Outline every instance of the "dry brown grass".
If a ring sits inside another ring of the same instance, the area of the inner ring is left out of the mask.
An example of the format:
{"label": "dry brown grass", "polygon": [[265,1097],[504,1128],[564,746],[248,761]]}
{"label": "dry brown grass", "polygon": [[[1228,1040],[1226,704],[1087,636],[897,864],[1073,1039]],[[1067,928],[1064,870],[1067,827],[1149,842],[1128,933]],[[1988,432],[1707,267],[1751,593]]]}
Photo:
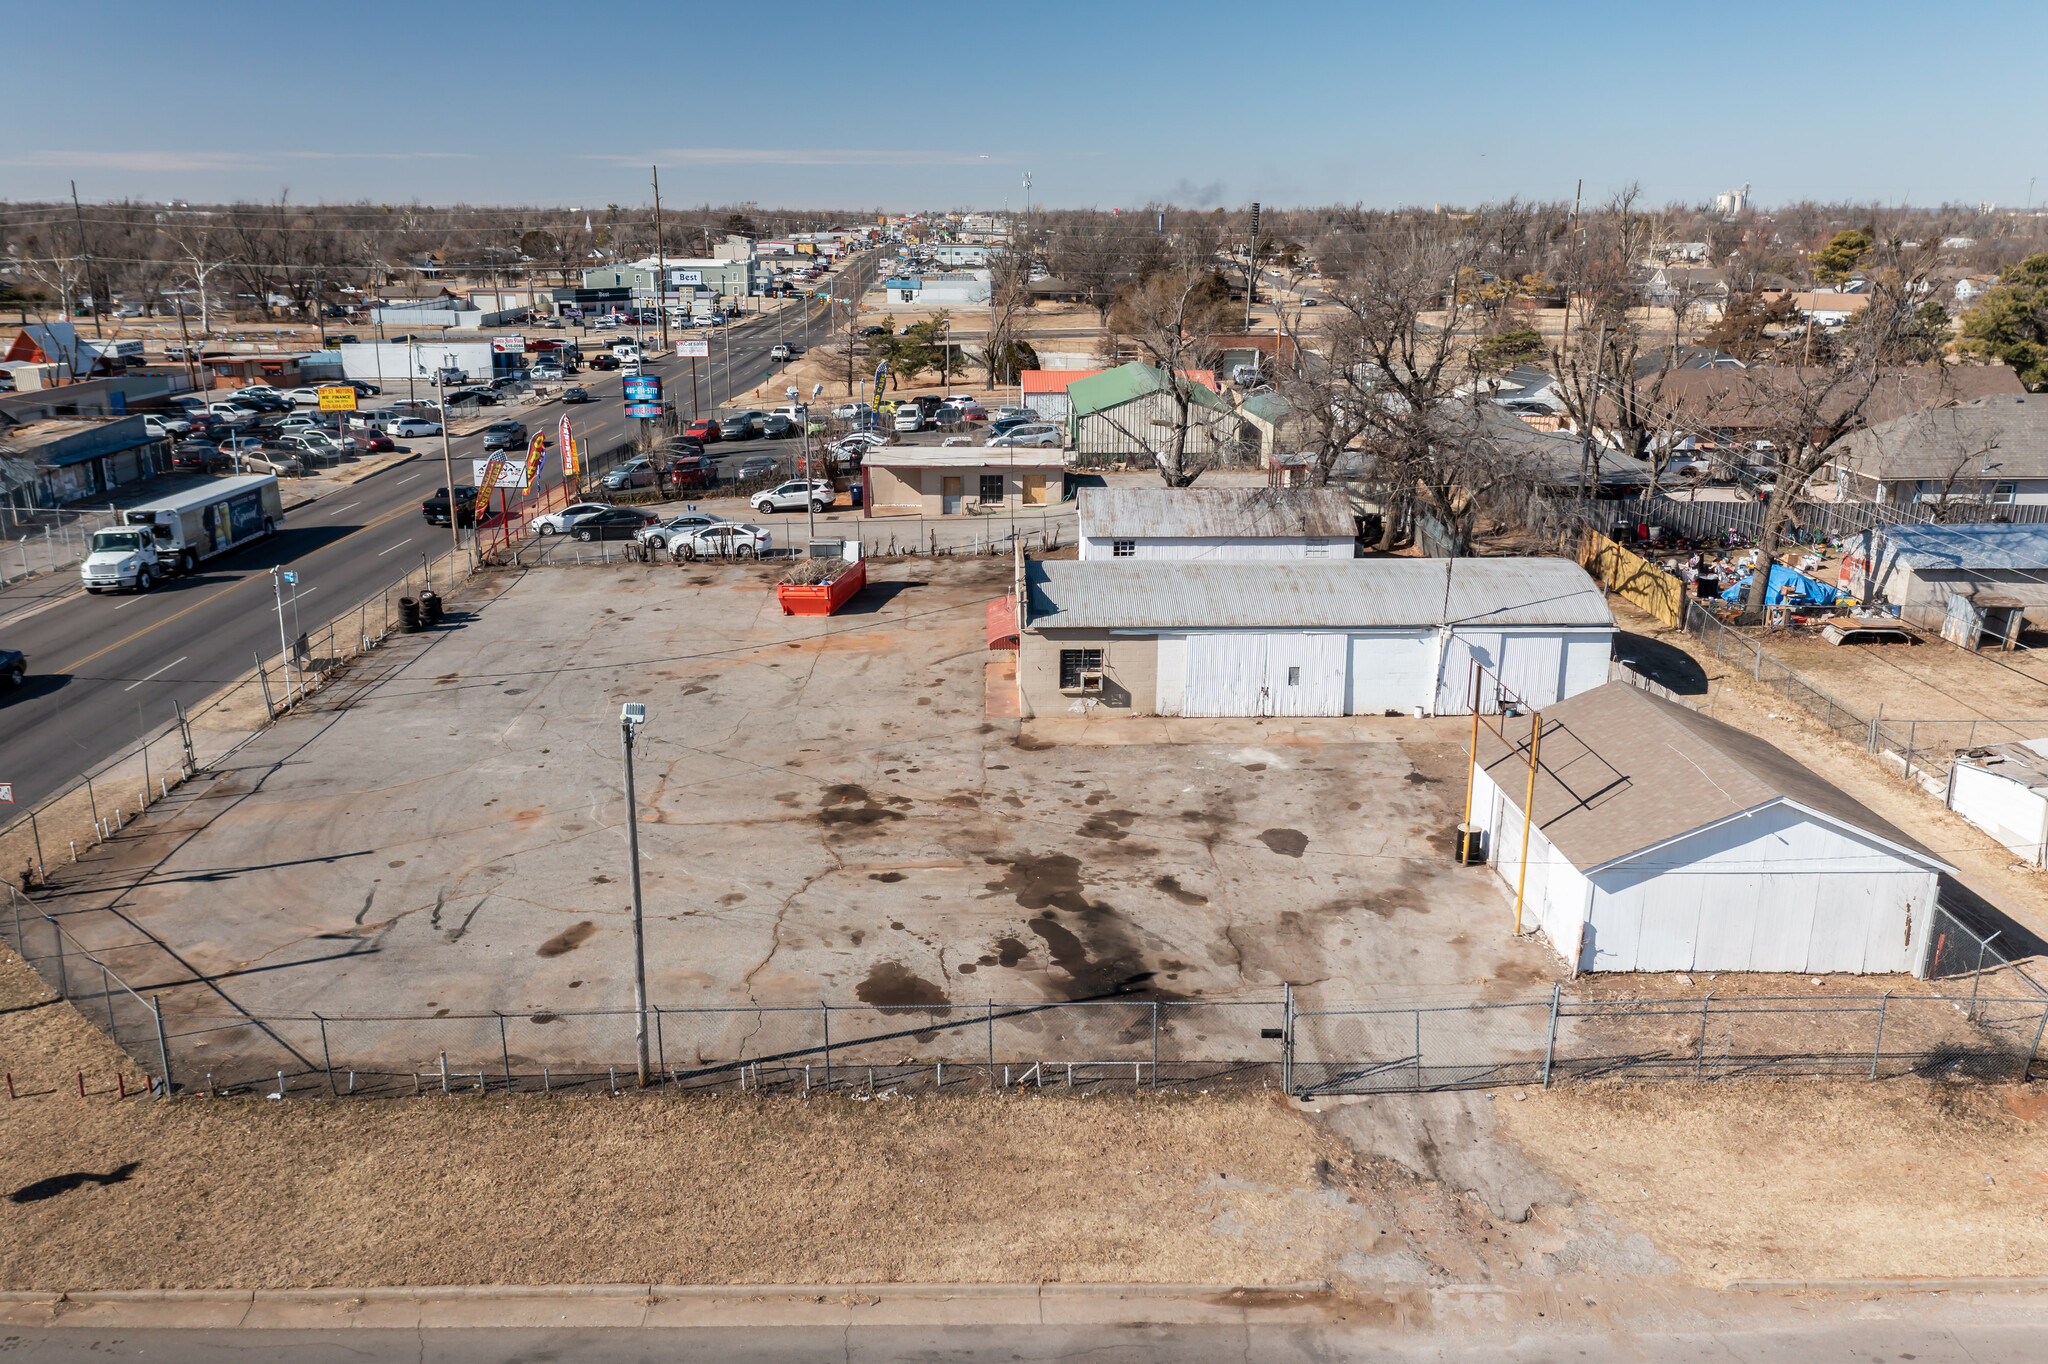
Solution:
{"label": "dry brown grass", "polygon": [[[25,1098],[0,1106],[0,1192],[69,1174],[110,1175],[133,1163],[127,1179],[87,1182],[39,1201],[0,1204],[0,1287],[33,1288],[605,1283],[975,1281],[1288,1282],[1327,1277],[1347,1204],[1324,1191],[1317,1170],[1342,1154],[1298,1114],[1269,1098],[1106,1099],[668,1100],[431,1099],[365,1103],[114,1100],[112,1046],[10,955],[0,962],[0,1054]],[[78,1098],[73,1072],[87,1069],[90,1097]]]}
{"label": "dry brown grass", "polygon": [[1497,1107],[1501,1128],[1535,1160],[1562,1176],[1608,1213],[1645,1232],[1701,1284],[1718,1285],[1735,1279],[2048,1275],[2048,1093],[2040,1087],[2000,1089],[1905,1080],[1879,1084],[1814,1082],[1563,1088]]}

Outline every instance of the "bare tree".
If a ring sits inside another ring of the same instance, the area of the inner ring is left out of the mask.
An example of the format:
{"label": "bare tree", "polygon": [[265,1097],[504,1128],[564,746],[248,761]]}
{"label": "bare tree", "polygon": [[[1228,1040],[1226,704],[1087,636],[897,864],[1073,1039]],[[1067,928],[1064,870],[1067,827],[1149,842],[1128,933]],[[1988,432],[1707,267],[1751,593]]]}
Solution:
{"label": "bare tree", "polygon": [[1127,347],[1161,372],[1166,416],[1148,416],[1136,424],[1109,417],[1110,424],[1142,450],[1168,487],[1189,487],[1207,470],[1214,467],[1236,442],[1234,422],[1224,431],[1213,401],[1200,398],[1192,372],[1212,369],[1218,357],[1213,335],[1224,326],[1229,307],[1227,288],[1219,288],[1216,277],[1190,261],[1123,289],[1111,310],[1109,328],[1120,352]]}

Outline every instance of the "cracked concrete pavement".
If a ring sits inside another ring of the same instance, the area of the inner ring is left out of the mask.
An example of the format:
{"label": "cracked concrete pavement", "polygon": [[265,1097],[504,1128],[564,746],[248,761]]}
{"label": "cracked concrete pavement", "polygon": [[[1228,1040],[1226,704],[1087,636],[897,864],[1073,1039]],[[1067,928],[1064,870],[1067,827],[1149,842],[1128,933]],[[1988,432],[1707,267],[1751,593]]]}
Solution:
{"label": "cracked concrete pavement", "polygon": [[[336,684],[74,870],[50,898],[78,936],[166,986],[173,1016],[254,1015],[483,1015],[471,1052],[499,1060],[498,1010],[514,1063],[614,1053],[617,1019],[589,1015],[630,1005],[630,933],[618,705],[639,699],[650,713],[636,752],[650,1000],[665,1009],[743,1009],[668,1033],[670,1048],[712,1060],[811,1026],[816,1001],[937,1011],[1042,1000],[1270,998],[1291,982],[1301,1004],[1402,1003],[1433,993],[1536,998],[1559,968],[1548,951],[1508,934],[1508,909],[1491,878],[1450,867],[1446,851],[1464,780],[1456,720],[1012,721],[984,714],[984,604],[1008,585],[1007,560],[877,561],[868,591],[831,619],[781,616],[770,566],[589,565],[492,574],[472,585],[441,633],[401,638],[368,663],[383,679],[367,689]],[[398,1025],[332,1025],[325,1040],[337,1067],[408,1042]],[[209,986],[178,987],[137,928],[176,952]],[[226,1060],[249,1030],[214,1029],[200,1040]]]}

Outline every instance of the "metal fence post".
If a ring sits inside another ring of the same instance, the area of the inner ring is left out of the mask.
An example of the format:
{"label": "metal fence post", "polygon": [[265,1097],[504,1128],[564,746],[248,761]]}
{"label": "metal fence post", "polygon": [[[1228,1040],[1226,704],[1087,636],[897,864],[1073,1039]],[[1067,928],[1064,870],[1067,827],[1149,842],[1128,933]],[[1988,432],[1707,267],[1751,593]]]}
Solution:
{"label": "metal fence post", "polygon": [[54,919],[45,914],[44,919],[50,926],[55,934],[59,972],[59,997],[69,999],[67,966],[63,932]]}
{"label": "metal fence post", "polygon": [[1713,991],[1708,991],[1702,1003],[1702,1018],[1696,1056],[1696,1081],[1702,1079],[1711,1001]]}
{"label": "metal fence post", "polygon": [[668,1074],[665,1063],[665,1046],[663,1038],[662,1015],[658,1005],[652,1007],[655,1018],[656,1054],[658,1072],[661,1076],[660,1087],[665,1089],[668,1079]]}
{"label": "metal fence post", "polygon": [[1422,1055],[1420,1017],[1420,1009],[1413,1012],[1414,1036],[1414,1088],[1418,1093],[1422,1087]]}
{"label": "metal fence post", "polygon": [[1292,994],[1291,984],[1283,983],[1282,1064],[1283,1093],[1292,1094],[1293,1025]]}
{"label": "metal fence post", "polygon": [[319,1025],[323,1056],[323,1064],[329,1085],[331,1097],[338,1097],[334,1079],[326,1025],[326,1020],[315,1012],[314,1016]]}
{"label": "metal fence post", "polygon": [[2048,1034],[2048,1007],[2044,1007],[2041,1023],[2037,1026],[2037,1030],[2033,1045],[2024,1062],[2020,1078],[2024,1083],[2029,1076],[2033,1059],[2038,1055],[2044,1034]]}
{"label": "metal fence post", "polygon": [[1980,939],[1980,948],[1979,961],[1973,978],[1971,999],[1967,1017],[1973,1021],[1977,1019],[1977,1006],[1985,959],[1991,939],[2000,935],[1995,931],[1990,938]]}
{"label": "metal fence post", "polygon": [[831,1081],[831,1047],[829,1025],[829,1005],[822,1001],[820,1005],[824,1043],[824,1086],[829,1093]]}
{"label": "metal fence post", "polygon": [[503,1014],[495,1010],[493,1014],[497,1017],[501,1038],[501,1059],[503,1066],[506,1087],[509,1092],[512,1086],[512,1075],[509,1062],[509,1052],[507,1039],[505,1018]]}
{"label": "metal fence post", "polygon": [[151,994],[150,1005],[154,1019],[159,1050],[163,1081],[162,1098],[167,1099],[172,1096],[173,1088],[172,1072],[168,1056],[168,1047],[159,995]]}
{"label": "metal fence post", "polygon": [[110,974],[105,964],[101,962],[103,983],[103,1007],[107,1015],[109,1033],[118,1047],[118,1036],[111,1003],[111,995]]}
{"label": "metal fence post", "polygon": [[1872,1056],[1869,1078],[1873,1080],[1877,1078],[1888,1000],[1891,990],[1886,990],[1880,998],[1880,1007]]}
{"label": "metal fence post", "polygon": [[1550,1082],[1560,1005],[1561,985],[1554,982],[1550,1008],[1542,1075],[1542,1087],[1548,1089]]}
{"label": "metal fence post", "polygon": [[993,1043],[993,1002],[991,997],[988,1003],[986,1016],[987,1038],[987,1054],[989,1070],[989,1086],[993,1090],[996,1084],[995,1077],[995,1065]]}
{"label": "metal fence post", "polygon": [[1158,1055],[1160,1004],[1155,1000],[1152,1004],[1152,1087],[1156,1092],[1158,1080]]}

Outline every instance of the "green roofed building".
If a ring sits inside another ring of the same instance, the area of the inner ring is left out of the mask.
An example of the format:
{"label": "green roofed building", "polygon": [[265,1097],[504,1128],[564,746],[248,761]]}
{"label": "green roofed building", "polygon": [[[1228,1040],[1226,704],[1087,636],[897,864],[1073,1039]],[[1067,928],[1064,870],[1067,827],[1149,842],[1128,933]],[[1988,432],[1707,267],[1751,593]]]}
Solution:
{"label": "green roofed building", "polygon": [[[1073,382],[1066,388],[1070,406],[1067,422],[1070,449],[1079,456],[1143,457],[1172,440],[1180,409],[1163,370],[1140,362],[1132,362]],[[1186,449],[1197,455],[1213,454],[1237,445],[1240,421],[1233,409],[1215,390],[1213,373],[1197,370],[1181,376],[1189,396],[1190,420]]]}

